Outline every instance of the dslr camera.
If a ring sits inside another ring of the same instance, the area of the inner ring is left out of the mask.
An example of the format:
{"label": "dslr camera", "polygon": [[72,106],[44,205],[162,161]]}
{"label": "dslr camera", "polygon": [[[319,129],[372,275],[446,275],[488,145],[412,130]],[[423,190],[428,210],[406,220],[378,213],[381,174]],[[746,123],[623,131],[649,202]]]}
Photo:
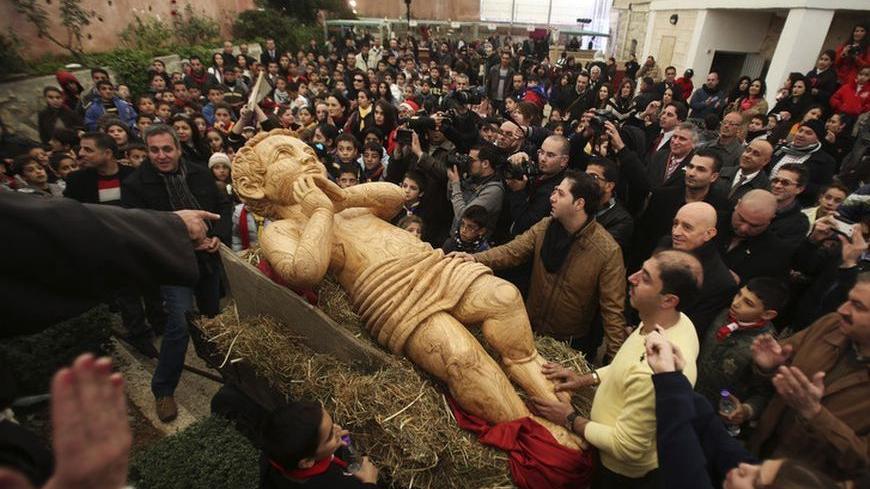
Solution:
{"label": "dslr camera", "polygon": [[609,111],[601,109],[596,109],[593,116],[589,120],[589,128],[593,131],[596,138],[605,132],[605,123],[609,121],[615,124],[615,116]]}
{"label": "dslr camera", "polygon": [[530,180],[541,174],[540,169],[536,163],[530,160],[525,160],[520,165],[508,164],[506,165],[504,174],[506,179],[522,180],[524,175]]}
{"label": "dslr camera", "polygon": [[460,175],[468,173],[470,165],[471,159],[469,155],[454,152],[449,154],[446,161],[446,165],[448,168],[452,167],[456,167]]}

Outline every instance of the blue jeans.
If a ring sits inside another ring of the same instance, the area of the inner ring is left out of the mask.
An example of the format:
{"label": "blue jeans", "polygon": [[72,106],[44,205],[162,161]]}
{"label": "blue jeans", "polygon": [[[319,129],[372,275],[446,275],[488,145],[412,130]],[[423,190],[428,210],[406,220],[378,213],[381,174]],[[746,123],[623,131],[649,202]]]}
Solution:
{"label": "blue jeans", "polygon": [[151,387],[155,397],[164,397],[173,395],[180,379],[184,364],[186,352],[189,340],[188,327],[188,314],[192,313],[194,306],[194,289],[189,287],[171,286],[161,286],[161,293],[166,305],[167,319],[159,356],[157,367],[152,378]]}

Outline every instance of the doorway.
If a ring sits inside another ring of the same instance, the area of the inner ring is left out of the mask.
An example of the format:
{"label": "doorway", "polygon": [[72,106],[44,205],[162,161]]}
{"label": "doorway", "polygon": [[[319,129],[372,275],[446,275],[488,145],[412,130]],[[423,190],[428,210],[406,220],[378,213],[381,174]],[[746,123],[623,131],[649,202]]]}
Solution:
{"label": "doorway", "polygon": [[734,52],[716,51],[713,58],[711,70],[719,72],[720,82],[720,86],[728,93],[734,88],[738,80],[743,74],[743,69],[746,61],[747,53],[742,53]]}

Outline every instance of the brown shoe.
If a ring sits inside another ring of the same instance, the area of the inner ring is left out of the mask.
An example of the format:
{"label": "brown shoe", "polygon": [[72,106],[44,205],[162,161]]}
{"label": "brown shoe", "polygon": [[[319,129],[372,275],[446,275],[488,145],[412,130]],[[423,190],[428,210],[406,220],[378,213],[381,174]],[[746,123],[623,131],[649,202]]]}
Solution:
{"label": "brown shoe", "polygon": [[165,397],[157,398],[155,401],[157,415],[161,422],[167,423],[170,422],[176,418],[178,413],[177,406],[173,396],[167,396]]}

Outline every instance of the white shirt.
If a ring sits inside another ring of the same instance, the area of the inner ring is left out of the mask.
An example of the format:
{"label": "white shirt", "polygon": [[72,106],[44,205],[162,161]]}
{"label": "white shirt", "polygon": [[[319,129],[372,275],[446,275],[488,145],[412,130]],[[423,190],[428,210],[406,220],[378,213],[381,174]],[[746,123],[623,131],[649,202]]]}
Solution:
{"label": "white shirt", "polygon": [[[737,173],[735,174],[734,179],[731,184],[732,189],[737,186],[737,184],[740,180],[742,175],[744,176],[742,169],[738,169]],[[749,182],[753,179],[760,173],[760,170],[748,175],[745,175],[745,180],[742,182],[745,183]]]}

